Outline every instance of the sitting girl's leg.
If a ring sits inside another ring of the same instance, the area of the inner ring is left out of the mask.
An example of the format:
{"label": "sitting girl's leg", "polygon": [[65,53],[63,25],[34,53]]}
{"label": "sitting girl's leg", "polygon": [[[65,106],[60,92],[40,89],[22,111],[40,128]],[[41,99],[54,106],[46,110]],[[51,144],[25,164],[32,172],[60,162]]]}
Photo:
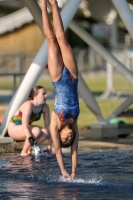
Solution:
{"label": "sitting girl's leg", "polygon": [[62,57],[60,53],[60,51],[56,37],[54,33],[53,28],[48,15],[47,8],[47,0],[41,0],[42,4],[42,14],[43,26],[44,34],[48,42],[48,66],[49,70],[52,80],[53,81],[57,81],[60,77],[62,73],[63,66],[63,62]]}
{"label": "sitting girl's leg", "polygon": [[28,155],[30,153],[29,150],[29,149],[31,146],[28,139],[25,134],[23,130],[23,129],[22,125],[16,125],[12,122],[9,122],[8,127],[8,132],[9,136],[15,140],[25,140],[23,148],[20,154],[23,156]]}
{"label": "sitting girl's leg", "polygon": [[32,147],[30,146],[28,138],[26,138],[24,144],[23,148],[20,154],[22,156],[29,155],[30,153],[29,149]]}
{"label": "sitting girl's leg", "polygon": [[37,145],[39,145],[43,143],[43,142],[49,138],[49,135],[47,129],[37,126],[30,126],[30,131],[32,134],[32,135],[35,139],[37,143]]}
{"label": "sitting girl's leg", "polygon": [[57,1],[55,0],[49,0],[50,3],[52,7],[53,15],[53,23],[54,27],[57,40],[61,51],[62,57],[64,64],[69,70],[73,75],[76,79],[78,75],[78,73],[77,66],[74,55],[73,54],[72,50],[69,44],[66,39],[65,35],[62,21],[59,10]]}
{"label": "sitting girl's leg", "polygon": [[[39,145],[41,144],[48,139],[49,135],[48,136],[48,131],[45,129],[38,126],[29,126],[30,131],[35,140],[36,140],[38,146]],[[23,156],[26,155],[29,155],[31,152],[30,151],[32,148],[30,145],[28,138],[26,137],[23,148],[21,152],[22,157]]]}

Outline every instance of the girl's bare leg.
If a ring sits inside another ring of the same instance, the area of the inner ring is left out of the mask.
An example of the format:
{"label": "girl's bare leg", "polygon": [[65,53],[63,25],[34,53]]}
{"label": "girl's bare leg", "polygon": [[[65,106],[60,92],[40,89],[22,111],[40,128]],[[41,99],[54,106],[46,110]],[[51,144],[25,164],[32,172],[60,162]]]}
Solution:
{"label": "girl's bare leg", "polygon": [[20,154],[22,156],[29,155],[30,154],[29,151],[30,146],[31,148],[28,138],[26,138],[24,144],[23,148]]}
{"label": "girl's bare leg", "polygon": [[63,67],[63,62],[58,43],[56,39],[56,37],[54,33],[53,28],[48,15],[47,8],[47,0],[41,0],[42,4],[42,12],[43,28],[44,34],[48,42],[48,66],[49,70],[52,80],[53,81],[57,81],[60,77],[62,73]]}
{"label": "girl's bare leg", "polygon": [[48,139],[48,131],[44,128],[42,128],[38,126],[30,126],[30,131],[35,139],[37,143],[37,145],[40,145],[41,144]]}
{"label": "girl's bare leg", "polygon": [[30,144],[28,140],[26,140],[26,137],[24,132],[23,131],[22,125],[16,125],[12,122],[9,122],[8,127],[8,132],[9,136],[15,140],[25,140],[23,148],[21,152],[21,155],[28,155],[28,149],[30,148]]}
{"label": "girl's bare leg", "polygon": [[63,61],[65,65],[73,75],[76,79],[78,75],[78,73],[77,65],[75,59],[75,58],[73,54],[72,50],[69,44],[66,39],[65,35],[62,21],[59,10],[57,1],[55,0],[49,0],[50,3],[52,8],[53,14],[53,23],[56,36],[61,52],[63,60]]}
{"label": "girl's bare leg", "polygon": [[[41,144],[46,140],[48,139],[48,133],[46,129],[38,127],[39,126],[30,126],[29,129],[30,127],[30,131],[37,142],[37,145]],[[31,154],[31,151],[32,147],[30,145],[28,138],[26,138],[25,141],[23,148],[21,152],[21,154],[22,156]]]}
{"label": "girl's bare leg", "polygon": [[[10,136],[11,137],[16,140],[25,140],[23,148],[21,152],[21,155],[28,155],[30,152],[30,148],[32,148],[27,137],[26,136],[23,130],[23,129],[22,125],[15,125],[13,122],[9,122],[8,128],[8,132]],[[37,144],[41,144],[42,143],[47,139],[48,139],[48,134],[46,129],[36,126],[29,126],[30,131],[35,139],[36,139],[37,143]]]}
{"label": "girl's bare leg", "polygon": [[32,147],[29,147],[28,152],[27,150],[28,155],[32,153]]}

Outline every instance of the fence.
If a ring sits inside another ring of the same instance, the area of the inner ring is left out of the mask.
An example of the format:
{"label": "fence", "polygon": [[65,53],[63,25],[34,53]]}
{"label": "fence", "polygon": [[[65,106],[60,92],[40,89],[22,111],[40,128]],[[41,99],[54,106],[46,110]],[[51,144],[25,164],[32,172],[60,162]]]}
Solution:
{"label": "fence", "polygon": [[[10,101],[12,97],[22,80],[33,60],[34,60],[35,54],[28,54],[24,55],[14,54],[15,55],[7,54],[1,54],[0,57],[0,105],[3,104],[8,104]],[[80,65],[81,70],[84,70],[84,65],[87,68],[88,59],[87,56],[88,55],[87,50],[83,50],[84,54],[82,56],[80,50],[76,49],[77,53],[77,55],[81,55],[80,56],[80,60],[78,56],[78,58]],[[46,69],[45,69],[41,76],[41,77],[48,74],[48,70]],[[86,61],[86,65],[85,63]]]}
{"label": "fence", "polygon": [[[107,78],[107,90],[110,91],[116,92],[121,91],[121,93],[124,92],[133,92],[133,89],[132,84],[115,69],[110,67],[106,69],[106,62],[101,56],[96,53],[90,48],[85,48],[81,49],[77,48],[74,48],[73,51],[75,55],[78,65],[79,71],[82,73],[88,74],[88,76],[90,72],[94,72],[93,75],[96,72],[104,72],[105,78]],[[35,54],[18,55],[20,54],[13,55],[9,54],[11,55],[0,55],[0,104],[7,103],[11,100],[12,96],[21,82],[24,76],[32,62],[34,60]],[[112,50],[112,54],[119,60],[130,70],[133,72],[133,52],[131,49],[119,48]],[[48,70],[46,69],[45,69],[41,76],[48,74]]]}

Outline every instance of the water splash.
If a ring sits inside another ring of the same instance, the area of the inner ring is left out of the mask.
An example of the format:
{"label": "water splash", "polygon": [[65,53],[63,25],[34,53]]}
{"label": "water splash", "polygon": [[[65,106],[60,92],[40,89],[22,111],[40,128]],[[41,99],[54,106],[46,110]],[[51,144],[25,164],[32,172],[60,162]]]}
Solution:
{"label": "water splash", "polygon": [[35,156],[36,156],[41,153],[41,152],[40,148],[36,145],[34,145],[33,149],[34,147],[34,152]]}
{"label": "water splash", "polygon": [[67,179],[62,176],[60,176],[58,182],[72,183],[81,184],[99,184],[102,180],[102,178],[99,179],[93,178],[88,179],[76,178],[73,180],[72,180],[69,178],[67,178]]}
{"label": "water splash", "polygon": [[46,150],[42,150],[36,145],[34,145],[34,155],[37,157],[43,156],[48,157],[52,157],[52,154],[48,153],[48,151]]}

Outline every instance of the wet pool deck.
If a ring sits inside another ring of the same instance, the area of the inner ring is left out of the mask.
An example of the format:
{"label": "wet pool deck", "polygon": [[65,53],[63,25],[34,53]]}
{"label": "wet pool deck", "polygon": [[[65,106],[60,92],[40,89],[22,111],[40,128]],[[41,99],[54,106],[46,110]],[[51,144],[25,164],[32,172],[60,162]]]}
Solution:
{"label": "wet pool deck", "polygon": [[83,132],[81,132],[79,139],[79,152],[87,152],[92,151],[109,150],[119,150],[117,149],[122,150],[133,150],[133,134],[131,134],[128,136],[124,138],[116,138],[110,139],[112,138],[106,139],[92,140],[91,138],[90,140],[89,133]]}
{"label": "wet pool deck", "polygon": [[[91,140],[89,135],[89,131],[80,131],[79,134],[79,140],[78,151],[79,153],[84,152],[84,153],[97,151],[108,150],[133,150],[133,134],[131,134],[127,137],[123,138],[109,139],[95,140]],[[20,151],[21,151],[23,144],[23,142],[15,142],[15,151],[19,152]],[[62,149],[63,153],[68,153],[70,152],[70,148],[64,148]],[[41,149],[45,149],[46,147],[46,143],[44,143],[41,145]],[[54,154],[54,147],[52,150]]]}

